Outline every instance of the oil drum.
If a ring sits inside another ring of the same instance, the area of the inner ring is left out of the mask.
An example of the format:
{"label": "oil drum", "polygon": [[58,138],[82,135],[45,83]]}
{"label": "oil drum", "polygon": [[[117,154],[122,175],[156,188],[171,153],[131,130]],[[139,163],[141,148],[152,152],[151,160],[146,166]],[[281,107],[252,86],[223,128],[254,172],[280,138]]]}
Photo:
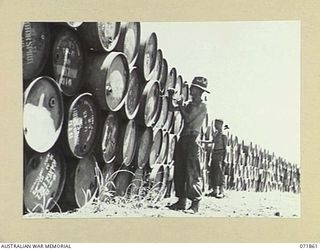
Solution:
{"label": "oil drum", "polygon": [[189,87],[187,83],[186,82],[182,84],[182,88],[181,91],[183,102],[187,102],[189,99]]}
{"label": "oil drum", "polygon": [[163,180],[164,182],[164,173],[165,175],[164,165],[160,164],[154,164],[152,167],[149,178],[151,186],[151,190],[154,191],[160,191],[163,185],[164,185]]}
{"label": "oil drum", "polygon": [[168,110],[167,118],[166,119],[165,123],[163,127],[163,130],[166,131],[170,132],[172,128],[173,122],[174,111]]}
{"label": "oil drum", "polygon": [[161,70],[163,59],[163,55],[161,49],[158,49],[157,52],[155,64],[152,74],[152,79],[155,80],[159,81],[161,76]]}
{"label": "oil drum", "polygon": [[141,27],[139,22],[129,22],[125,23],[121,23],[121,26],[120,37],[116,47],[116,51],[123,52],[126,56],[130,67],[134,66],[137,59],[139,50],[141,33]]}
{"label": "oil drum", "polygon": [[182,118],[181,112],[179,111],[175,111],[174,113],[173,122],[173,126],[172,131],[173,129],[173,134],[180,135],[180,132],[181,134],[183,128],[184,122]]}
{"label": "oil drum", "polygon": [[53,148],[45,153],[35,153],[30,159],[25,167],[24,172],[25,173],[24,180],[24,186],[23,195],[24,205],[26,210],[32,212],[46,212],[51,210],[57,203],[64,187],[66,175],[66,165],[63,156]]}
{"label": "oil drum", "polygon": [[24,115],[23,126],[24,137],[28,145],[34,150],[42,153],[48,151],[56,142],[60,134],[62,128],[64,113],[63,101],[59,86],[51,77],[40,77],[32,81],[25,91],[24,94],[24,104],[23,111]]}
{"label": "oil drum", "polygon": [[137,120],[139,124],[147,127],[151,127],[154,123],[156,116],[158,108],[160,95],[159,84],[157,81],[152,81],[152,80],[148,82],[144,88],[141,99],[138,113],[137,118]]}
{"label": "oil drum", "polygon": [[175,88],[177,79],[177,73],[176,68],[172,67],[170,71],[167,78],[165,91],[165,95],[167,95],[166,91],[170,88]]}
{"label": "oil drum", "polygon": [[147,81],[151,80],[152,76],[153,70],[155,66],[157,54],[157,49],[158,43],[156,34],[154,32],[145,38],[141,38],[140,43],[138,59],[137,64],[138,65],[141,72],[144,80]]}
{"label": "oil drum", "polygon": [[171,162],[168,166],[167,164],[168,170],[166,171],[169,171],[168,176],[167,182],[166,185],[166,192],[165,197],[168,198],[173,197],[174,195],[174,183],[173,179],[174,175],[174,162]]}
{"label": "oil drum", "polygon": [[168,97],[164,96],[161,96],[160,98],[161,102],[160,100],[159,110],[160,108],[159,112],[160,114],[157,120],[157,122],[154,127],[157,128],[162,129],[166,121],[168,114],[169,105],[168,101]]}
{"label": "oil drum", "polygon": [[169,134],[168,151],[167,159],[166,160],[167,164],[170,164],[174,159],[174,154],[177,141],[177,136],[173,134]]}
{"label": "oil drum", "polygon": [[160,76],[159,80],[160,86],[160,90],[163,95],[164,93],[164,91],[166,87],[166,84],[168,76],[168,66],[167,62],[165,58],[163,58],[162,61]]}
{"label": "oil drum", "polygon": [[153,141],[153,133],[151,128],[145,127],[139,127],[138,130],[137,143],[137,147],[135,156],[134,161],[134,165],[139,168],[144,168],[148,163],[151,149]]}
{"label": "oil drum", "polygon": [[151,148],[149,159],[149,164],[151,168],[157,161],[159,157],[162,144],[162,136],[163,138],[162,130],[158,130],[154,132],[154,137],[153,142]]}
{"label": "oil drum", "polygon": [[134,176],[132,180],[130,194],[131,192],[131,196],[143,196],[144,194],[143,186],[145,182],[144,177],[144,175],[145,169],[137,168],[136,169],[134,173]]}
{"label": "oil drum", "polygon": [[85,22],[79,27],[79,31],[81,36],[85,41],[89,49],[96,51],[103,52],[110,52],[114,50],[118,42],[120,36],[120,32],[121,22]]}
{"label": "oil drum", "polygon": [[232,144],[232,155],[233,163],[236,164],[239,162],[239,149],[238,138],[236,135],[235,137]]}
{"label": "oil drum", "polygon": [[131,185],[130,185],[134,176],[134,173],[132,168],[127,166],[122,165],[117,172],[114,182],[115,186],[115,195],[118,196],[128,196],[130,193],[130,189]]}
{"label": "oil drum", "polygon": [[158,158],[156,162],[156,163],[161,164],[165,163],[168,154],[169,144],[169,133],[167,132],[162,131],[162,140],[161,147]]}
{"label": "oil drum", "polygon": [[204,119],[201,127],[200,136],[201,140],[205,140],[205,135],[209,125],[209,119],[208,114],[206,114],[205,119]]}
{"label": "oil drum", "polygon": [[68,103],[66,111],[67,113],[65,118],[64,137],[67,138],[66,144],[68,152],[73,156],[77,158],[82,158],[90,154],[95,146],[96,141],[98,133],[98,111],[94,100],[91,93],[84,93],[72,98]]}
{"label": "oil drum", "polygon": [[95,198],[98,193],[97,176],[98,178],[99,167],[96,159],[93,154],[91,154],[79,160],[71,160],[68,162],[67,175],[65,186],[63,192],[59,201],[59,205],[63,212],[64,211],[71,210],[76,208],[80,208],[93,201],[90,201]]}
{"label": "oil drum", "polygon": [[116,114],[118,113],[110,112],[107,116],[104,122],[104,124],[102,130],[101,140],[99,145],[98,146],[98,152],[102,154],[102,158],[105,163],[110,163],[114,161],[117,153],[118,153],[120,136],[120,121],[118,115]]}
{"label": "oil drum", "polygon": [[176,83],[174,89],[175,87],[175,93],[173,97],[172,102],[173,106],[176,107],[178,106],[178,104],[176,100],[181,96],[182,88],[183,80],[181,75],[179,75],[176,80]]}
{"label": "oil drum", "polygon": [[169,175],[169,181],[172,181],[174,177],[174,170],[175,166],[173,161],[170,165],[169,163],[169,170],[170,168]]}
{"label": "oil drum", "polygon": [[79,207],[81,207],[85,205],[92,198],[97,194],[97,178],[96,180],[98,166],[97,162],[94,156],[90,155],[85,158],[81,159],[77,165],[74,178],[74,193],[76,202]]}
{"label": "oil drum", "polygon": [[130,166],[130,165],[133,160],[135,153],[136,147],[137,135],[136,124],[134,120],[130,120],[126,122],[122,122],[121,127],[119,143],[119,150],[117,154],[117,162],[126,166]]}
{"label": "oil drum", "polygon": [[129,119],[134,119],[139,109],[141,94],[142,96],[142,87],[141,80],[139,77],[138,72],[136,67],[132,67],[130,70],[129,84],[128,89],[127,95],[125,99],[125,105],[124,103],[126,117]]}
{"label": "oil drum", "polygon": [[204,135],[204,139],[207,140],[211,140],[212,136],[213,127],[212,129],[213,124],[210,124],[206,129]]}
{"label": "oil drum", "polygon": [[97,100],[99,104],[101,109],[106,110],[112,111],[116,111],[120,110],[124,103],[126,95],[128,90],[129,78],[130,74],[128,65],[126,57],[123,53],[117,52],[112,52],[108,55],[102,54],[95,54],[91,53],[87,59],[85,71],[84,81],[88,89],[94,96]]}
{"label": "oil drum", "polygon": [[162,99],[160,94],[159,99],[159,101],[157,107],[157,109],[154,116],[153,122],[151,126],[152,128],[156,128],[155,127],[157,124],[161,114],[162,103]]}
{"label": "oil drum", "polygon": [[52,55],[52,59],[53,73],[54,78],[60,86],[63,93],[68,96],[72,96],[76,94],[80,90],[82,81],[82,77],[84,64],[84,58],[82,46],[79,38],[74,30],[63,28],[57,34],[53,43]]}
{"label": "oil drum", "polygon": [[30,80],[38,76],[42,71],[49,57],[50,47],[50,31],[47,23],[39,22],[25,22],[23,26],[22,35],[22,45],[23,67],[23,79]]}
{"label": "oil drum", "polygon": [[164,173],[162,185],[161,190],[160,188],[161,196],[158,198],[162,199],[165,198],[166,193],[168,189],[168,185],[169,179],[170,169],[169,165],[165,164],[163,165],[164,169]]}

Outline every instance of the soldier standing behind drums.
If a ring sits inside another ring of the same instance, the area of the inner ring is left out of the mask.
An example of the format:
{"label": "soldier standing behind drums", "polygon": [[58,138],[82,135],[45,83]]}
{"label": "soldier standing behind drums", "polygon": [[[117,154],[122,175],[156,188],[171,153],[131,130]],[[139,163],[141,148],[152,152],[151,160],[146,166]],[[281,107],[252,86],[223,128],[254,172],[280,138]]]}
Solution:
{"label": "soldier standing behind drums", "polygon": [[218,198],[223,198],[224,196],[224,187],[225,179],[224,175],[225,171],[225,166],[224,162],[226,154],[227,138],[227,136],[223,134],[222,128],[223,124],[223,121],[221,120],[216,119],[214,125],[216,130],[213,135],[213,141],[214,145],[212,153],[211,165],[211,169],[213,174],[213,191],[210,195],[210,196],[214,196]]}
{"label": "soldier standing behind drums", "polygon": [[[192,97],[192,101],[185,106],[182,106],[182,100],[178,100],[178,109],[180,110],[184,123],[184,127],[181,133],[180,138],[176,146],[174,157],[175,158],[174,181],[176,195],[179,199],[177,202],[169,206],[169,209],[176,210],[182,210],[186,209],[186,201],[188,197],[192,202],[191,207],[188,208],[186,212],[191,213],[197,213],[199,209],[199,201],[201,200],[202,192],[200,165],[199,156],[200,150],[198,142],[200,134],[201,127],[207,113],[207,108],[201,97],[202,97],[203,92],[211,93],[207,90],[207,79],[203,77],[195,77],[190,87],[190,93]],[[174,93],[173,89],[168,89],[169,97],[169,101],[170,109],[173,109],[172,104],[172,97]]]}

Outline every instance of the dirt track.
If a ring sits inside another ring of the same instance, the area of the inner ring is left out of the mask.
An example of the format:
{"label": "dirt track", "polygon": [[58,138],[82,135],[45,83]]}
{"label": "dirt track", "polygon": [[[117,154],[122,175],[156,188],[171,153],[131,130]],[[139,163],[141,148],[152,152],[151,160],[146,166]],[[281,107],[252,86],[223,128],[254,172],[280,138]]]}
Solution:
{"label": "dirt track", "polygon": [[200,210],[198,214],[194,215],[187,214],[182,211],[172,211],[165,207],[167,204],[176,200],[165,199],[157,204],[154,204],[149,202],[141,203],[124,203],[118,202],[110,204],[101,203],[98,210],[96,205],[91,205],[82,208],[78,211],[70,213],[65,213],[61,214],[57,213],[37,214],[29,214],[24,217],[28,218],[41,217],[69,218],[84,217],[91,218],[116,216],[117,217],[193,217],[197,216],[206,217],[269,217],[300,218],[300,195],[289,193],[273,192],[263,193],[227,191],[225,199],[218,199],[210,197],[203,197],[200,206]]}

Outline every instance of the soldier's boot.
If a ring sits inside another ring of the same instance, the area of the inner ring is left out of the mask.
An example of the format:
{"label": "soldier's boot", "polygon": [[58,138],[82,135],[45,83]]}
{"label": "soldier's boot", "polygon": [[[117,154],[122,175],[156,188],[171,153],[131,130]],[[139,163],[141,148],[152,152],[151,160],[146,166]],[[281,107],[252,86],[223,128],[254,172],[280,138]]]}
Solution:
{"label": "soldier's boot", "polygon": [[186,198],[179,198],[179,200],[175,203],[171,205],[167,206],[170,210],[185,210],[186,208]]}
{"label": "soldier's boot", "polygon": [[224,198],[225,194],[224,196],[224,187],[222,186],[220,186],[220,191],[217,195],[216,198]]}
{"label": "soldier's boot", "polygon": [[199,201],[197,200],[193,200],[191,206],[186,210],[185,211],[186,213],[193,214],[198,213],[199,209]]}
{"label": "soldier's boot", "polygon": [[214,196],[216,197],[219,193],[219,186],[216,186],[215,188],[215,192]]}

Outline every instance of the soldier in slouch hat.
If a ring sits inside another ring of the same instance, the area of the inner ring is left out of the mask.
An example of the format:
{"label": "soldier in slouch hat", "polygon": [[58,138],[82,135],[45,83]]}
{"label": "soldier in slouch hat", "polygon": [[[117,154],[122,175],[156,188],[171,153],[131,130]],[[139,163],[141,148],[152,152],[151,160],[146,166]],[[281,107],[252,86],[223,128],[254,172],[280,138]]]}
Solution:
{"label": "soldier in slouch hat", "polygon": [[[186,202],[189,198],[192,202],[191,206],[185,211],[189,213],[197,213],[199,209],[199,201],[201,200],[202,192],[202,183],[199,157],[200,151],[200,147],[198,143],[202,124],[207,114],[207,108],[205,103],[202,99],[202,94],[205,92],[210,93],[207,89],[207,79],[203,77],[195,77],[190,87],[190,93],[192,100],[187,105],[183,105],[182,98],[178,101],[178,105],[177,109],[181,112],[182,117],[184,121],[184,127],[181,133],[180,138],[176,146],[174,157],[175,161],[174,180],[176,195],[179,199],[177,202],[169,206],[169,209],[176,210],[186,210]],[[174,93],[174,89],[170,89],[168,90],[170,101],[170,109],[173,110],[172,101],[172,97]]]}

